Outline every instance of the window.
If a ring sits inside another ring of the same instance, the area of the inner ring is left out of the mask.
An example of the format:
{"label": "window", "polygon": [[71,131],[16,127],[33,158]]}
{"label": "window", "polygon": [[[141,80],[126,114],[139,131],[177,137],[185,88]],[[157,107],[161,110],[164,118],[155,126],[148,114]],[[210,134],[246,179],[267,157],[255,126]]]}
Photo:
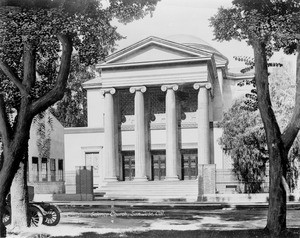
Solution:
{"label": "window", "polygon": [[51,181],[55,181],[56,179],[55,178],[56,168],[55,163],[55,159],[50,159],[50,171]]}
{"label": "window", "polygon": [[47,162],[48,162],[47,158],[42,158],[41,174],[42,181],[47,181],[48,174],[47,171],[47,166],[48,166]]}
{"label": "window", "polygon": [[39,171],[38,162],[38,158],[36,157],[32,157],[32,169],[31,174],[33,182],[39,181]]}
{"label": "window", "polygon": [[63,181],[63,159],[58,159],[58,166],[57,177],[57,181]]}

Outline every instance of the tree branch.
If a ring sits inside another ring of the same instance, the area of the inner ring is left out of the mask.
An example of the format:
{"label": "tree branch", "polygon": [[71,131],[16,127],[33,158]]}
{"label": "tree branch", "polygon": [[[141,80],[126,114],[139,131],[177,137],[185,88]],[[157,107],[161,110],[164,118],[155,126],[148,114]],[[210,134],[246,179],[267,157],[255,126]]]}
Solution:
{"label": "tree branch", "polygon": [[63,98],[64,93],[66,86],[69,74],[70,66],[71,62],[72,48],[72,42],[69,36],[61,34],[57,36],[62,45],[62,52],[60,68],[58,74],[56,81],[56,83],[52,90],[51,90],[43,96],[38,99],[31,104],[30,111],[34,115],[38,114],[39,113],[44,110],[45,110],[59,100]]}
{"label": "tree branch", "polygon": [[27,96],[29,95],[24,86],[19,78],[8,65],[4,62],[0,60],[0,68],[3,72],[17,87],[20,91],[22,96]]}
{"label": "tree branch", "polygon": [[23,59],[24,65],[24,69],[23,84],[26,88],[27,92],[31,92],[30,91],[34,84],[36,80],[36,67],[35,54],[35,50],[31,43],[27,42],[24,42],[24,54]]}
{"label": "tree branch", "polygon": [[282,135],[282,140],[284,143],[285,148],[288,150],[290,149],[299,131],[300,127],[300,119],[299,121],[300,115],[300,43],[298,43],[297,50],[298,53],[296,61],[296,88],[295,105],[292,117],[289,123],[284,130],[283,134]]}

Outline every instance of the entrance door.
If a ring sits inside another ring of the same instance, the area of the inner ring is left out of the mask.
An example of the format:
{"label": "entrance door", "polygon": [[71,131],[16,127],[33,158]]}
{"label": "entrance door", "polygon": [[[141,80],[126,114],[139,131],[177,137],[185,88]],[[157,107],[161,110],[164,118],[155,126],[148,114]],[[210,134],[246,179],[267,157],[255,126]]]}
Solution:
{"label": "entrance door", "polygon": [[152,153],[152,158],[153,176],[153,180],[163,180],[165,178],[166,174],[166,155],[162,153],[154,153],[153,155]]}
{"label": "entrance door", "polygon": [[99,167],[100,163],[100,159],[99,152],[86,152],[85,155],[85,166],[93,166],[93,185],[94,187],[98,187],[99,186],[100,178],[100,169]]}
{"label": "entrance door", "polygon": [[134,152],[124,152],[122,153],[123,163],[123,168],[124,180],[127,181],[129,180],[130,181],[134,179],[135,175],[135,165]]}
{"label": "entrance door", "polygon": [[185,150],[183,151],[182,152],[182,161],[183,167],[182,165],[183,171],[183,179],[186,180],[192,180],[197,178],[198,174],[198,163],[197,150]]}

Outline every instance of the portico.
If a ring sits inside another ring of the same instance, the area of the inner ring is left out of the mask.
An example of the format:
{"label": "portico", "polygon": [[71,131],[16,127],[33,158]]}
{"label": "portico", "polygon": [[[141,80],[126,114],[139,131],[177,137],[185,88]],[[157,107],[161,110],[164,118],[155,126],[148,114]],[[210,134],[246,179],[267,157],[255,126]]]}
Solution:
{"label": "portico", "polygon": [[[198,196],[200,176],[202,182],[206,165],[214,165],[214,121],[220,120],[222,115],[222,86],[227,60],[222,54],[206,44],[193,44],[154,37],[149,37],[107,57],[106,61],[96,66],[102,75],[83,84],[87,91],[88,107],[88,126],[90,134],[94,128],[98,128],[99,139],[92,141],[92,148],[99,148],[94,154],[96,159],[99,185],[94,185],[100,190],[105,192],[108,197],[123,193],[127,196],[152,195],[157,196],[161,193],[169,197],[177,197]],[[83,143],[82,148],[88,149],[91,142]],[[210,190],[214,193],[216,187],[212,186]]]}
{"label": "portico", "polygon": [[[97,85],[93,84],[93,88],[100,88],[104,103],[103,120],[104,135],[105,141],[103,159],[105,166],[104,181],[149,181],[156,180],[175,181],[187,179],[196,179],[199,165],[214,163],[212,156],[211,131],[210,125],[214,118],[213,111],[214,90],[218,92],[218,88],[214,89],[214,85],[218,79],[218,70],[222,71],[221,67],[217,70],[215,53],[204,51],[200,49],[154,37],[150,37],[108,57],[107,61],[97,66],[101,71],[101,82]],[[197,135],[193,143],[186,143],[183,137],[184,129],[193,127]],[[219,58],[220,66],[224,67],[225,59]],[[156,134],[158,127],[160,131],[158,139]],[[160,139],[165,143],[157,143]],[[92,87],[86,84],[86,88]],[[194,121],[189,120],[196,117]],[[191,157],[190,153],[195,153]]]}
{"label": "portico", "polygon": [[[171,85],[164,85],[160,86],[162,92],[165,92],[164,96],[165,106],[165,112],[163,115],[165,120],[164,127],[166,141],[165,148],[165,180],[177,180],[180,178],[177,168],[181,166],[178,161],[180,145],[178,140],[181,121],[181,118],[178,119],[178,108],[180,105],[176,93],[180,89],[176,83]],[[135,137],[133,146],[134,150],[135,173],[134,180],[140,181],[153,180],[147,174],[147,158],[148,148],[147,144],[150,140],[150,134],[147,129],[150,125],[150,114],[146,115],[144,95],[147,90],[147,86],[136,86],[128,88],[128,93],[134,94],[134,114],[132,118],[134,121],[134,135]],[[114,103],[119,102],[113,97],[118,97],[117,90],[119,89],[113,88],[102,89],[106,109],[104,117],[104,132],[105,138],[104,155],[106,167],[106,171],[104,179],[107,181],[113,181],[117,179],[117,164],[115,151],[118,151],[118,144],[115,143],[114,135],[120,133],[114,128],[123,128],[114,126],[116,121],[114,111]],[[193,112],[197,118],[197,131],[198,136],[197,143],[198,157],[199,164],[211,164],[210,153],[210,148],[209,107],[209,103],[211,96],[210,92],[212,87],[210,83],[194,83],[193,88],[198,91],[197,103],[198,101],[197,111]],[[120,181],[124,180],[118,176]]]}

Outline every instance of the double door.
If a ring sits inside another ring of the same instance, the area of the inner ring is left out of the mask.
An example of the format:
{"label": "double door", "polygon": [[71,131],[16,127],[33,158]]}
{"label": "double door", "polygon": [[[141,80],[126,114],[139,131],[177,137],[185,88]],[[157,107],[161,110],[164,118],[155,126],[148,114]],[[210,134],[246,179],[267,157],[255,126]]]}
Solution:
{"label": "double door", "polygon": [[[198,174],[198,161],[197,150],[183,150],[181,154],[182,160],[182,179],[187,180],[192,180],[197,178]],[[166,158],[165,151],[153,151],[151,156],[152,160],[152,180],[164,180],[166,175]],[[123,179],[126,181],[130,181],[134,179],[135,175],[135,166],[134,151],[122,152],[123,164]]]}
{"label": "double door", "polygon": [[153,153],[152,154],[152,166],[153,176],[153,180],[164,180],[166,175],[166,156],[164,152],[155,152]]}
{"label": "double door", "polygon": [[185,150],[187,151],[182,151],[182,165],[183,179],[186,180],[192,180],[197,178],[198,174],[198,161],[197,150]]}
{"label": "double door", "polygon": [[130,181],[134,179],[135,175],[135,161],[134,152],[129,151],[127,152],[123,152],[122,158],[123,160],[123,172],[124,178],[122,178],[126,181]]}

